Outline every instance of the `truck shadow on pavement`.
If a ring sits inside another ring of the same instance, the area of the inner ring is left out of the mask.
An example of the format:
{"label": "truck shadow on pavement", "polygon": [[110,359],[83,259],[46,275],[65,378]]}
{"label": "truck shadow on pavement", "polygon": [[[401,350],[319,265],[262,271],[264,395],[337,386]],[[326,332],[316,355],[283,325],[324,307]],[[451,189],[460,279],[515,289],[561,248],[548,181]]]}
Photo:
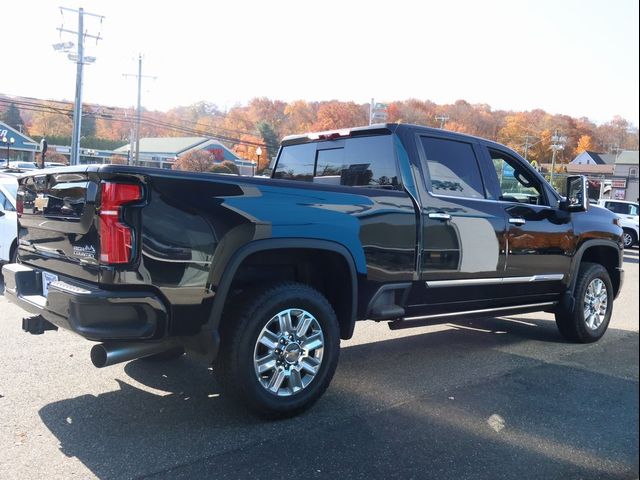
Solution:
{"label": "truck shadow on pavement", "polygon": [[[59,441],[63,454],[76,457],[98,478],[199,478],[206,477],[225,478],[426,478],[494,478],[506,474],[511,478],[626,478],[637,474],[638,362],[638,333],[609,330],[605,341],[590,346],[566,344],[566,355],[560,360],[550,360],[561,340],[552,321],[517,317],[442,324],[444,330],[344,347],[334,381],[323,398],[308,412],[295,418],[273,422],[256,418],[223,397],[215,384],[215,373],[186,357],[170,363],[131,362],[124,367],[128,377],[117,379],[120,389],[95,396],[86,395],[49,404],[39,411],[42,420]],[[597,360],[605,355],[627,365],[620,374]]]}

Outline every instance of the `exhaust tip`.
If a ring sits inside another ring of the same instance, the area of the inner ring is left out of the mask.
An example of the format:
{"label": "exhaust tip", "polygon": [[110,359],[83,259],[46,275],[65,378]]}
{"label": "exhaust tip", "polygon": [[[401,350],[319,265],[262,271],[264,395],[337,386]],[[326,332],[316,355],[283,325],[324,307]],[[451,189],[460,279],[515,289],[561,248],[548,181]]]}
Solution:
{"label": "exhaust tip", "polygon": [[93,346],[90,353],[90,357],[92,362],[94,366],[98,368],[102,368],[106,366],[108,354],[106,349],[103,344],[99,344]]}

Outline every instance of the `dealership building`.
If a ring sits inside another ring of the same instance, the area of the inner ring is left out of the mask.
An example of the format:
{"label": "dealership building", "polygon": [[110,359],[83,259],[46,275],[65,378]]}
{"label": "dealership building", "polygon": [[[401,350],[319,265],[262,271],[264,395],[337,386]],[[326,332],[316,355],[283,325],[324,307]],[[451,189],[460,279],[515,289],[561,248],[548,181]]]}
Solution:
{"label": "dealership building", "polygon": [[[242,173],[248,168],[249,172],[253,164],[240,158],[224,145],[218,141],[205,137],[163,137],[159,138],[140,138],[139,166],[156,167],[167,169],[171,169],[173,165],[180,156],[193,151],[206,151],[212,154],[216,162],[231,161],[237,165]],[[127,158],[131,158],[133,150],[130,144],[116,149],[113,153]]]}
{"label": "dealership building", "polygon": [[35,158],[35,154],[39,149],[39,145],[34,140],[8,125],[0,121],[0,162],[5,163],[8,156],[10,161],[16,161],[33,162]]}

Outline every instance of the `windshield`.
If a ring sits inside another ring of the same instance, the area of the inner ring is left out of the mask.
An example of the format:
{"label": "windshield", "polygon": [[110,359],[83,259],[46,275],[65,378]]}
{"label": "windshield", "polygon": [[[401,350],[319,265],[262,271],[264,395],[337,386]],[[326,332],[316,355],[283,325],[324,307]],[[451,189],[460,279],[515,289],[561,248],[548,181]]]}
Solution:
{"label": "windshield", "polygon": [[18,189],[17,183],[13,183],[9,184],[3,184],[3,185],[7,192],[11,195],[14,202],[17,196],[17,187]]}

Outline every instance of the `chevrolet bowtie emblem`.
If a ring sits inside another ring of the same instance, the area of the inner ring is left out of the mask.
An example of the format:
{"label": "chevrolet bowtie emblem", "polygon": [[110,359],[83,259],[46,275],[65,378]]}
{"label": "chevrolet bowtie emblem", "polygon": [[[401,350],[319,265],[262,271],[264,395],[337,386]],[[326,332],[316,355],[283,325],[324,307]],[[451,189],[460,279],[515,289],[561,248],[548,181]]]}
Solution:
{"label": "chevrolet bowtie emblem", "polygon": [[35,207],[39,209],[43,209],[47,207],[49,201],[49,197],[44,195],[38,195],[35,199],[34,201]]}

